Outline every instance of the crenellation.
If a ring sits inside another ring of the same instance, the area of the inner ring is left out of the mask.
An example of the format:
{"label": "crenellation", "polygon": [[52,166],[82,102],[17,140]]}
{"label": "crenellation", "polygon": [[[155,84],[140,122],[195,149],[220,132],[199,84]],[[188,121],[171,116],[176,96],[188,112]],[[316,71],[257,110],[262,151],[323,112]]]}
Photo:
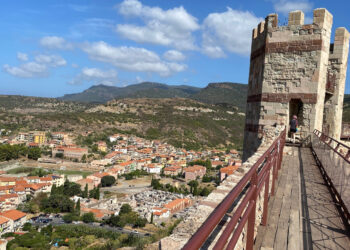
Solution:
{"label": "crenellation", "polygon": [[[306,136],[316,129],[321,130],[325,120],[337,120],[337,124],[341,124],[341,117],[336,119],[340,114],[333,115],[337,103],[338,107],[342,101],[344,89],[347,57],[349,46],[349,34],[345,28],[337,28],[333,46],[330,41],[333,17],[326,9],[314,9],[314,19],[312,24],[304,24],[304,13],[300,11],[294,11],[289,14],[289,21],[287,26],[278,26],[278,14],[271,14],[266,17],[264,32],[259,34],[261,23],[256,30],[257,36],[252,43],[251,61],[249,74],[244,147],[244,160],[251,155],[261,142],[261,132],[266,125],[288,125],[293,114],[299,117],[301,133]],[[330,94],[329,85],[335,86]],[[247,150],[253,145],[254,150]]]}
{"label": "crenellation", "polygon": [[288,22],[288,26],[297,25],[304,25],[304,13],[302,11],[298,10],[297,11],[293,11],[289,13]]}

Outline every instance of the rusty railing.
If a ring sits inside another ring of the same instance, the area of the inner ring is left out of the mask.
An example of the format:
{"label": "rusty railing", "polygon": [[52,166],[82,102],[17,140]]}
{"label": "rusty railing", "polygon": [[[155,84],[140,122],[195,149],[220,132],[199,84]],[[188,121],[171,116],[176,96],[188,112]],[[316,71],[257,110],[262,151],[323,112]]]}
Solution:
{"label": "rusty railing", "polygon": [[326,182],[336,199],[339,204],[343,214],[350,224],[350,216],[349,212],[350,208],[350,147],[332,138],[317,130],[314,130],[314,134],[312,140],[312,152],[314,156],[322,174]]}
{"label": "rusty railing", "polygon": [[[275,187],[275,183],[278,175],[278,171],[281,167],[282,158],[286,135],[286,130],[284,130],[268,149],[242,178],[239,182],[224,199],[214,210],[207,219],[190,239],[182,249],[189,250],[199,249],[217,226],[225,215],[229,213],[234,203],[241,201],[223,230],[220,237],[217,241],[213,249],[218,250],[225,249],[234,249],[245,225],[248,221],[246,243],[246,249],[250,250],[253,249],[254,231],[256,216],[256,207],[258,195],[265,185],[263,210],[262,225],[266,225],[267,222],[268,202],[269,195],[274,195]],[[272,177],[271,191],[269,194],[270,174],[270,170]]]}

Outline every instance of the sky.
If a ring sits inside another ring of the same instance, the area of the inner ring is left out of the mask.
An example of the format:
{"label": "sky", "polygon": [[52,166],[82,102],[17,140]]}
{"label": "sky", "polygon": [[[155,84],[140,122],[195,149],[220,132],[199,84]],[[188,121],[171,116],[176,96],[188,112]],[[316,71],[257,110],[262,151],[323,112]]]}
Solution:
{"label": "sky", "polygon": [[[303,10],[306,16],[305,23],[311,23],[313,8],[327,8],[333,15],[333,36],[336,27],[345,27],[350,31],[350,19],[349,14],[350,0],[319,0],[315,1],[303,0],[268,0],[244,1],[222,0],[218,1],[208,0],[94,0],[79,1],[17,0],[15,1],[3,1],[0,10],[0,94],[13,94],[48,97],[58,97],[66,94],[80,92],[96,84],[102,84],[120,87],[145,81],[161,82],[174,85],[190,85],[203,88],[210,82],[230,82],[247,83],[249,70],[249,60],[252,29],[270,13],[278,13],[280,25],[286,24],[289,11],[296,10]],[[348,68],[346,88],[346,93],[350,93],[350,73]]]}

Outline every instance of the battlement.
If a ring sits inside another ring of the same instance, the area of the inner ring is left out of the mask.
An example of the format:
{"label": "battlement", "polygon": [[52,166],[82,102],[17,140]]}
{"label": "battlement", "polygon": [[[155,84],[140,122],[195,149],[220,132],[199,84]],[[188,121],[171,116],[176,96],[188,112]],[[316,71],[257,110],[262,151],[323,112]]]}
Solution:
{"label": "battlement", "polygon": [[[279,25],[278,14],[270,14],[266,17],[264,22],[259,23],[253,31],[248,86],[244,150],[244,157],[249,156],[260,144],[260,131],[267,125],[288,125],[292,115],[296,115],[300,118],[301,132],[308,136],[315,129],[321,130],[326,124],[327,130],[332,137],[339,139],[341,116],[345,82],[350,33],[344,28],[337,28],[333,45],[330,40],[333,21],[333,15],[325,8],[318,8],[313,11],[313,20],[311,24],[305,24],[305,14],[299,10],[289,12],[288,25]],[[252,152],[247,152],[248,147]]]}

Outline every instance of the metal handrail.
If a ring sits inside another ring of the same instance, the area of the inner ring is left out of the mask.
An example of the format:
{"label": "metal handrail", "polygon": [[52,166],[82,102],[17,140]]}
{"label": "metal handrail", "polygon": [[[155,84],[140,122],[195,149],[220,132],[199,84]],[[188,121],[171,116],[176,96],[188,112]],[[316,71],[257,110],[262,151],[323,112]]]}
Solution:
{"label": "metal handrail", "polygon": [[[323,142],[331,149],[335,152],[341,157],[348,163],[350,163],[350,147],[332,138],[327,135],[316,129],[315,129],[313,133]],[[347,152],[341,152],[341,148],[345,148],[346,149],[345,151]],[[335,146],[332,145],[332,143],[335,143]]]}
{"label": "metal handrail", "polygon": [[[267,221],[267,216],[270,178],[270,171],[272,168],[272,178],[271,195],[274,195],[275,183],[278,175],[278,171],[281,167],[286,135],[286,129],[280,135],[265,152],[219,205],[214,210],[207,219],[190,239],[183,248],[185,250],[199,249],[223,218],[229,211],[238,199],[243,199],[233,214],[230,221],[228,222],[219,239],[215,244],[214,249],[228,249],[233,249],[237,242],[246,222],[248,221],[246,249],[253,250],[254,232],[256,214],[256,206],[258,195],[261,191],[263,186],[265,186],[262,225],[266,225]],[[231,235],[232,236],[229,242],[228,241]],[[243,194],[243,190],[247,191]]]}

